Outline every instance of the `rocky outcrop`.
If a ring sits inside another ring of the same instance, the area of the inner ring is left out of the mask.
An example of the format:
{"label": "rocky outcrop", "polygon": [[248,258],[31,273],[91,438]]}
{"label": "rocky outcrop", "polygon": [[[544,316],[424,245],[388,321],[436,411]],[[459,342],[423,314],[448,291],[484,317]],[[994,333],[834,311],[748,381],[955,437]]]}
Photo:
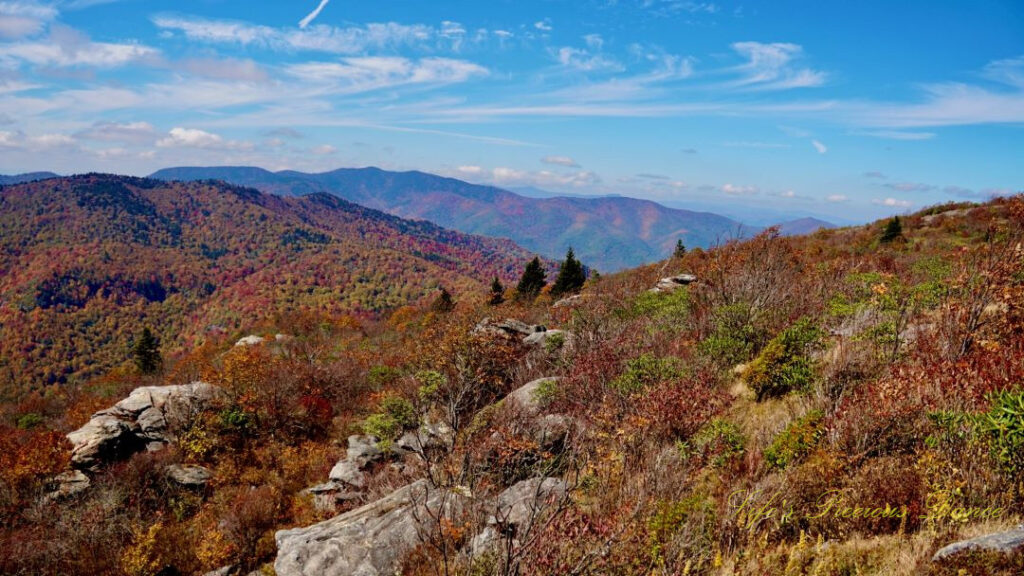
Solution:
{"label": "rocky outcrop", "polygon": [[540,413],[544,406],[545,400],[542,396],[545,387],[555,385],[561,380],[557,377],[547,377],[534,380],[509,393],[506,398],[506,402],[513,404],[521,410],[531,416],[536,416]]}
{"label": "rocky outcrop", "polygon": [[72,470],[60,474],[51,481],[48,487],[50,491],[44,496],[44,502],[54,502],[66,499],[74,496],[83,492],[89,488],[91,481],[89,477],[79,470]]}
{"label": "rocky outcrop", "polygon": [[542,325],[532,325],[513,319],[508,319],[497,321],[485,317],[475,327],[471,334],[480,336],[515,338],[527,346],[541,346],[554,338],[560,338],[563,343],[572,336],[567,332],[560,330],[550,330]]}
{"label": "rocky outcrop", "polygon": [[547,377],[532,381],[509,393],[505,400],[506,405],[517,410],[528,419],[528,431],[534,441],[546,450],[561,449],[575,425],[573,418],[562,414],[543,414],[547,401],[544,397],[544,388],[557,384],[561,379],[557,377]]}
{"label": "rocky outcrop", "polygon": [[313,496],[314,505],[321,510],[334,510],[336,506],[344,502],[361,498],[366,482],[364,471],[372,464],[383,459],[385,455],[378,444],[378,439],[372,436],[353,435],[348,438],[348,448],[345,457],[337,462],[330,472],[328,481],[305,490]]}
{"label": "rocky outcrop", "polygon": [[655,287],[648,291],[655,293],[665,293],[672,292],[682,287],[697,281],[697,277],[691,274],[681,274],[663,278],[657,283]]}
{"label": "rocky outcrop", "polygon": [[436,519],[442,515],[447,518],[460,516],[467,497],[459,492],[431,487],[426,480],[420,480],[370,504],[309,527],[280,531],[275,535],[279,553],[274,566],[277,576],[382,576],[395,574],[408,554],[422,543],[424,537],[436,529]]}
{"label": "rocky outcrop", "polygon": [[475,556],[494,550],[504,540],[509,539],[514,543],[529,534],[535,522],[555,511],[565,501],[568,494],[568,486],[563,480],[549,477],[523,480],[499,494],[494,507],[494,513],[488,517],[486,528],[472,540],[471,549]]}
{"label": "rocky outcrop", "polygon": [[454,440],[455,434],[454,430],[444,422],[438,422],[426,421],[415,430],[408,431],[393,443],[393,449],[396,453],[424,455],[431,450],[445,449],[451,446]]}
{"label": "rocky outcrop", "polygon": [[1024,523],[1011,530],[990,534],[967,540],[953,543],[938,550],[933,557],[933,561],[938,562],[954,556],[960,553],[973,550],[985,552],[993,552],[1007,554],[1012,554],[1024,548]]}
{"label": "rocky outcrop", "polygon": [[558,300],[552,306],[552,308],[557,309],[568,308],[575,307],[583,303],[584,297],[581,293]]}
{"label": "rocky outcrop", "polygon": [[193,489],[200,489],[205,487],[212,478],[212,472],[208,469],[201,466],[191,465],[173,464],[164,469],[169,480],[180,486]]}
{"label": "rocky outcrop", "polygon": [[135,390],[127,397],[108,409],[98,412],[83,426],[67,436],[72,445],[71,465],[78,469],[96,469],[106,462],[126,457],[141,450],[158,450],[174,440],[173,427],[210,406],[223,393],[217,386],[201,382],[182,385],[143,387]]}
{"label": "rocky outcrop", "polygon": [[545,330],[535,332],[524,338],[523,343],[529,346],[547,346],[549,342],[556,343],[560,346],[568,339],[569,333],[562,330],[553,329],[549,330]]}

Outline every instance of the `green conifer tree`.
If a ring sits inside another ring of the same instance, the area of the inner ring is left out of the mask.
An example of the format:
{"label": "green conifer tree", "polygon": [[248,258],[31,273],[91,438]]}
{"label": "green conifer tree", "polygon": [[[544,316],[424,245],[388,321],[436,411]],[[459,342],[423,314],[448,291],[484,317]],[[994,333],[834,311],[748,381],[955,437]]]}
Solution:
{"label": "green conifer tree", "polygon": [[504,302],[504,291],[505,289],[500,280],[496,275],[491,284],[491,295],[488,303],[495,306]]}
{"label": "green conifer tree", "polygon": [[681,258],[686,255],[686,249],[681,239],[678,239],[673,255],[674,258]]}
{"label": "green conifer tree", "polygon": [[537,297],[546,284],[546,271],[540,262],[539,257],[534,257],[526,266],[516,289],[516,300],[522,300],[531,301]]}
{"label": "green conifer tree", "polygon": [[431,305],[431,310],[437,313],[447,313],[453,310],[455,306],[455,303],[452,296],[446,289],[442,287],[439,294]]}
{"label": "green conifer tree", "polygon": [[551,291],[552,296],[556,298],[560,297],[566,294],[571,294],[578,293],[582,288],[586,280],[586,274],[582,264],[575,257],[574,252],[570,246],[567,252],[565,261],[562,264],[558,275]]}
{"label": "green conifer tree", "polygon": [[903,237],[902,230],[902,225],[898,216],[894,216],[887,224],[883,231],[880,241],[882,243],[890,243]]}
{"label": "green conifer tree", "polygon": [[145,374],[152,374],[158,371],[162,366],[162,358],[159,351],[159,342],[147,326],[142,333],[134,345],[132,350],[134,361],[139,371]]}

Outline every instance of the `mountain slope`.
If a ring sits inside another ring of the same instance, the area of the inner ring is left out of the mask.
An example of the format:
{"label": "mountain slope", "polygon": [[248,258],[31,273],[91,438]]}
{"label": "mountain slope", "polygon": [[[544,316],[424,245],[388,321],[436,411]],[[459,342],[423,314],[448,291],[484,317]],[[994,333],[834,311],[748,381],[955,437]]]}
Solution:
{"label": "mountain slope", "polygon": [[104,175],[86,175],[0,188],[0,271],[0,311],[0,391],[10,391],[10,386],[37,386],[87,378],[125,361],[132,336],[147,324],[161,335],[167,351],[194,345],[212,331],[232,331],[283,315],[307,310],[331,314],[399,306],[431,295],[442,282],[451,291],[482,291],[496,273],[510,281],[530,254],[509,241],[463,235],[426,222],[403,220],[323,193],[289,199],[220,183],[173,183]]}
{"label": "mountain slope", "polygon": [[829,229],[836,228],[835,224],[812,217],[806,217],[781,223],[777,225],[782,236],[795,236],[809,234],[817,231],[821,229]]}
{"label": "mountain slope", "polygon": [[22,183],[59,177],[59,175],[51,172],[33,172],[14,175],[0,175],[0,186],[11,185]]}
{"label": "mountain slope", "polygon": [[216,179],[257,188],[262,191],[284,195],[301,195],[316,191],[327,192],[359,204],[408,218],[426,219],[446,227],[469,233],[509,238],[520,245],[552,258],[561,258],[570,245],[585,263],[604,271],[612,271],[661,259],[671,252],[677,240],[681,238],[687,246],[708,246],[750,231],[737,222],[715,214],[669,208],[650,201],[621,197],[582,198],[576,197],[530,198],[498,188],[473,184],[420,172],[391,172],[374,168],[344,169],[318,174],[285,171],[274,173],[256,168],[211,167],[207,168],[175,168],[158,171],[151,177],[164,180],[199,180]]}

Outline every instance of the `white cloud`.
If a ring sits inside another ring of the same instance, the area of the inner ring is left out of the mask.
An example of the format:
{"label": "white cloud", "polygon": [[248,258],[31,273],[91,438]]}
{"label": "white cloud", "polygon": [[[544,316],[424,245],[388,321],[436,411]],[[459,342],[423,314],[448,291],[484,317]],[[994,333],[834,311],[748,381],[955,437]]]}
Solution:
{"label": "white cloud", "polygon": [[550,156],[546,156],[541,159],[542,163],[575,168],[580,166],[573,158],[566,156],[562,156],[552,155]]}
{"label": "white cloud", "polygon": [[827,146],[817,140],[812,140],[811,142],[813,146],[819,154],[826,154],[828,150]]}
{"label": "white cloud", "polygon": [[154,24],[161,29],[180,32],[191,40],[203,42],[258,47],[283,51],[306,51],[345,54],[363,53],[372,50],[391,49],[404,46],[427,46],[430,40],[437,38],[439,34],[435,28],[423,24],[405,25],[393,22],[369,24],[342,28],[320,25],[310,26],[304,29],[294,28],[277,28],[241,22],[161,15],[153,17]]}
{"label": "white cloud", "polygon": [[727,183],[721,186],[721,191],[727,195],[736,196],[749,196],[758,194],[759,190],[757,187],[751,186],[734,185],[729,183]]}
{"label": "white cloud", "polygon": [[784,198],[790,199],[797,198],[797,193],[793,190],[787,190],[777,194],[777,196]]}
{"label": "white cloud", "polygon": [[255,61],[247,59],[240,60],[231,58],[226,59],[198,58],[183,60],[174,64],[173,68],[180,70],[194,76],[218,80],[246,82],[266,82],[269,78],[268,73]]}
{"label": "white cloud", "polygon": [[328,145],[321,145],[313,148],[311,150],[312,153],[318,155],[331,155],[336,154],[337,150],[334,146]]}
{"label": "white cloud", "polygon": [[411,84],[447,84],[464,82],[474,77],[488,75],[488,69],[471,62],[445,58],[424,58],[416,61],[401,57],[355,57],[343,59],[339,62],[308,62],[287,67],[288,73],[303,80],[335,86],[339,92],[353,93]]}
{"label": "white cloud", "polygon": [[475,165],[459,166],[456,171],[458,176],[467,177],[477,181],[501,187],[521,187],[525,186],[546,188],[565,189],[571,189],[592,188],[601,184],[601,177],[590,171],[560,172],[554,172],[546,170],[534,171],[521,170],[508,167],[498,167],[490,169]]}
{"label": "white cloud", "polygon": [[929,132],[901,131],[899,130],[878,130],[874,131],[865,131],[855,132],[859,135],[867,136],[884,139],[907,141],[915,141],[928,140],[934,138],[937,134]]}
{"label": "white cloud", "polygon": [[198,129],[175,127],[169,133],[167,137],[157,141],[156,146],[162,148],[192,148],[216,150],[251,150],[253,147],[251,143],[226,140],[219,135]]}
{"label": "white cloud", "polygon": [[76,146],[76,142],[72,137],[65,134],[43,134],[35,136],[31,136],[19,131],[0,131],[0,148],[36,152],[47,151],[62,148],[72,148]]}
{"label": "white cloud", "polygon": [[555,58],[562,66],[588,72],[597,71],[620,71],[624,70],[622,64],[613,59],[600,54],[594,54],[585,49],[570,47],[562,47],[555,52]]}
{"label": "white cloud", "polygon": [[543,19],[545,20],[538,21],[534,23],[534,28],[543,32],[549,32],[553,30],[552,26],[549,19]]}
{"label": "white cloud", "polygon": [[876,199],[871,202],[874,204],[889,207],[908,208],[912,206],[912,203],[908,201],[891,198],[887,198],[883,199]]}
{"label": "white cloud", "polygon": [[731,45],[734,51],[747,59],[747,63],[736,68],[742,77],[733,83],[736,86],[768,90],[775,90],[822,86],[828,77],[825,73],[805,68],[795,69],[791,66],[791,62],[802,55],[802,47],[796,44],[784,43],[737,42]]}
{"label": "white cloud", "polygon": [[76,134],[77,137],[90,140],[112,142],[119,142],[140,143],[153,142],[157,136],[155,128],[147,122],[138,122],[122,123],[106,121],[96,123],[91,127]]}
{"label": "white cloud", "polygon": [[54,19],[58,15],[55,7],[37,2],[23,1],[0,1],[0,40],[15,40],[34,35],[42,31],[46,23]]}
{"label": "white cloud", "polygon": [[840,194],[834,194],[826,197],[826,201],[834,203],[842,203],[847,201],[848,197],[844,195]]}
{"label": "white cloud", "polygon": [[307,28],[311,22],[317,18],[325,7],[326,7],[330,0],[320,0],[319,5],[308,15],[299,22],[299,27],[303,29]]}
{"label": "white cloud", "polygon": [[922,183],[910,182],[900,182],[896,183],[888,183],[883,185],[887,187],[900,192],[927,192],[935,190],[936,186]]}
{"label": "white cloud", "polygon": [[68,27],[54,24],[50,26],[50,34],[47,41],[33,42],[19,42],[0,44],[0,61],[14,67],[19,61],[38,66],[115,68],[137,61],[158,56],[160,51],[143,45],[93,42],[85,35]]}

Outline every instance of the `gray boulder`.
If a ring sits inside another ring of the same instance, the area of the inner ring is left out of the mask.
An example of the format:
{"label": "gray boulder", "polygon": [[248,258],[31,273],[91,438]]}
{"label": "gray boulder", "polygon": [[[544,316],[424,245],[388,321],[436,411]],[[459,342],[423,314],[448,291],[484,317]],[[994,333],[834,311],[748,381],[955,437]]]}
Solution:
{"label": "gray boulder", "polygon": [[562,330],[554,329],[548,330],[546,329],[542,331],[536,331],[523,339],[523,343],[529,346],[544,346],[550,341],[559,339],[559,344],[564,343],[569,337],[569,333]]}
{"label": "gray boulder", "polygon": [[372,436],[360,435],[353,435],[348,437],[348,447],[346,457],[347,460],[354,463],[361,469],[378,460],[383,457],[383,452],[379,446],[378,439]]}
{"label": "gray boulder", "polygon": [[351,460],[347,459],[343,459],[336,463],[329,473],[329,480],[344,484],[361,490],[365,485],[365,476],[360,466]]}
{"label": "gray boulder", "polygon": [[212,478],[212,472],[208,469],[202,466],[190,465],[174,464],[167,467],[165,471],[169,479],[173,482],[181,486],[188,488],[204,488]]}
{"label": "gray boulder", "polygon": [[261,336],[255,335],[248,335],[238,340],[235,344],[236,347],[247,346],[252,346],[261,344],[265,342],[265,338]]}
{"label": "gray boulder", "polygon": [[507,319],[499,321],[493,320],[489,318],[485,318],[476,325],[472,333],[476,335],[503,336],[523,337],[536,332],[538,328],[544,328],[524,323],[514,319]]}
{"label": "gray boulder", "polygon": [[91,481],[89,477],[79,470],[71,470],[58,475],[51,481],[49,486],[50,490],[44,497],[44,501],[48,503],[66,499],[81,493],[89,488]]}
{"label": "gray boulder", "polygon": [[424,479],[404,487],[377,501],[309,527],[276,532],[278,554],[274,566],[277,576],[391,576],[397,572],[408,554],[423,543],[423,539],[437,528],[435,519],[442,515],[448,518],[460,518],[467,497],[455,491],[431,487]]}
{"label": "gray boulder", "polygon": [[172,430],[173,425],[183,422],[208,407],[223,394],[220,388],[207,383],[196,382],[183,385],[142,387],[135,390],[127,397],[108,409],[98,412],[84,426],[66,436],[72,444],[71,466],[80,469],[95,469],[105,462],[125,457],[144,449],[158,449],[175,440]]}
{"label": "gray boulder", "polygon": [[1024,548],[1024,523],[1013,529],[1002,532],[989,534],[971,539],[950,544],[937,551],[933,557],[933,561],[937,562],[970,550],[997,552],[1007,554],[1011,554]]}
{"label": "gray boulder", "polygon": [[471,551],[475,556],[495,550],[504,539],[511,539],[513,543],[529,534],[535,522],[554,511],[564,502],[568,494],[568,486],[563,480],[549,477],[541,477],[522,481],[503,491],[496,499],[494,514],[488,517],[486,527],[474,539],[471,544]]}
{"label": "gray boulder", "polygon": [[540,391],[544,385],[556,383],[561,379],[558,377],[546,377],[531,381],[508,394],[506,398],[507,402],[516,406],[524,412],[532,416],[539,414],[543,408],[543,400],[540,396]]}
{"label": "gray boulder", "polygon": [[691,274],[680,274],[678,275],[662,278],[650,292],[659,293],[665,293],[672,292],[683,286],[690,284],[696,281],[697,277]]}
{"label": "gray boulder", "polygon": [[446,423],[426,421],[415,430],[404,433],[392,446],[397,453],[422,455],[431,450],[445,449],[453,444],[455,432]]}

